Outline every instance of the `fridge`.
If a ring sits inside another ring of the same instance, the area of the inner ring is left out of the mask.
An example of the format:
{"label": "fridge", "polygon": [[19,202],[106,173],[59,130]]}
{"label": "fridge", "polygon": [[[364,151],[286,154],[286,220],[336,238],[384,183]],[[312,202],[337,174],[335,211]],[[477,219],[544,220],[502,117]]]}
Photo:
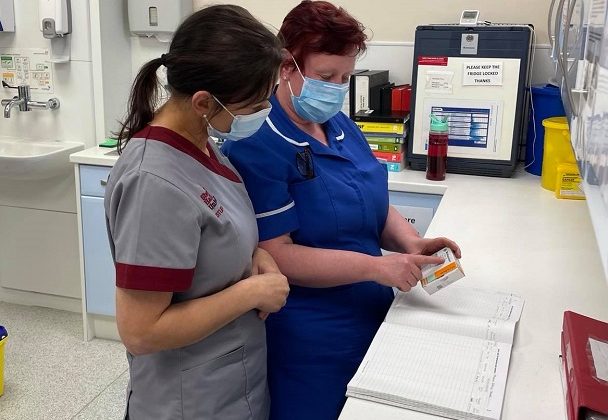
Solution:
{"label": "fridge", "polygon": [[416,29],[414,51],[412,109],[406,159],[413,169],[425,171],[430,117],[431,113],[447,119],[449,128],[447,172],[502,177],[511,176],[517,164],[521,145],[525,136],[528,118],[528,92],[530,77],[531,55],[535,29],[530,25],[496,24],[482,24],[474,26],[448,25],[423,25]]}

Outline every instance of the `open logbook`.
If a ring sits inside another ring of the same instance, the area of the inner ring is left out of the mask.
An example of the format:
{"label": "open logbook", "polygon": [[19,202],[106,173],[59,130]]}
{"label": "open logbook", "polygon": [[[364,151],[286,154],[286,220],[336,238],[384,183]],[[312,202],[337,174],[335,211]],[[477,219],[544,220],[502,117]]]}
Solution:
{"label": "open logbook", "polygon": [[505,390],[510,356],[516,323],[520,318],[524,302],[522,298],[512,294],[460,287],[448,288],[437,294],[430,296],[419,286],[408,293],[398,293],[386,317],[375,337],[357,372],[347,387],[347,396],[365,399],[455,419],[500,419]]}

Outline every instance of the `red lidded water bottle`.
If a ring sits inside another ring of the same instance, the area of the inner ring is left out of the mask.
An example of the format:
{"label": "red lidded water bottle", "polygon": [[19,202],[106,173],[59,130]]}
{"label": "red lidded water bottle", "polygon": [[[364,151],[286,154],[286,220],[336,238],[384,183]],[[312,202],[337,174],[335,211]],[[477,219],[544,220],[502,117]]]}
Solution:
{"label": "red lidded water bottle", "polygon": [[431,121],[429,135],[429,140],[427,156],[427,167],[426,178],[429,180],[440,181],[445,179],[447,159],[448,139],[448,125],[446,117],[440,117],[434,114],[431,114]]}

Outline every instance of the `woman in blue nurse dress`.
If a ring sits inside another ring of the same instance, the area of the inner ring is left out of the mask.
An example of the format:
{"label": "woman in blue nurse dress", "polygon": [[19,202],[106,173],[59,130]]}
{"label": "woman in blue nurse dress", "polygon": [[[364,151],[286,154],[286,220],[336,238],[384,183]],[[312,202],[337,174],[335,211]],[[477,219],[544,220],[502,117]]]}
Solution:
{"label": "woman in blue nurse dress", "polygon": [[[388,203],[387,169],[376,160],[358,127],[340,111],[357,56],[364,50],[366,37],[362,25],[344,10],[324,1],[303,1],[286,16],[279,33],[287,52],[281,67],[279,83],[271,99],[272,111],[261,129],[250,138],[225,144],[223,150],[242,176],[255,209],[261,247],[269,251],[291,283],[291,291],[285,308],[267,318],[268,376],[271,399],[271,420],[336,420],[345,401],[346,386],[362,360],[394,297],[393,286],[406,292],[420,280],[420,265],[442,261],[429,255],[447,245],[460,255],[459,247],[447,238],[424,239]],[[381,248],[396,252],[382,257]]]}

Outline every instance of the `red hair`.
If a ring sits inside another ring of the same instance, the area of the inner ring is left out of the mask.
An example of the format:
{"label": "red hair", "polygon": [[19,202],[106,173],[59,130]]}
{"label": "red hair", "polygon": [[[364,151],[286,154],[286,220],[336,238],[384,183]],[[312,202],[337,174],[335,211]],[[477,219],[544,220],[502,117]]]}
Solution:
{"label": "red hair", "polygon": [[[302,70],[305,59],[311,54],[316,53],[335,55],[345,55],[350,54],[354,51],[358,54],[365,51],[367,37],[364,32],[365,27],[342,8],[325,1],[316,1],[304,0],[287,14],[283,22],[278,35],[284,46],[293,56]],[[293,62],[290,58],[286,64]]]}

